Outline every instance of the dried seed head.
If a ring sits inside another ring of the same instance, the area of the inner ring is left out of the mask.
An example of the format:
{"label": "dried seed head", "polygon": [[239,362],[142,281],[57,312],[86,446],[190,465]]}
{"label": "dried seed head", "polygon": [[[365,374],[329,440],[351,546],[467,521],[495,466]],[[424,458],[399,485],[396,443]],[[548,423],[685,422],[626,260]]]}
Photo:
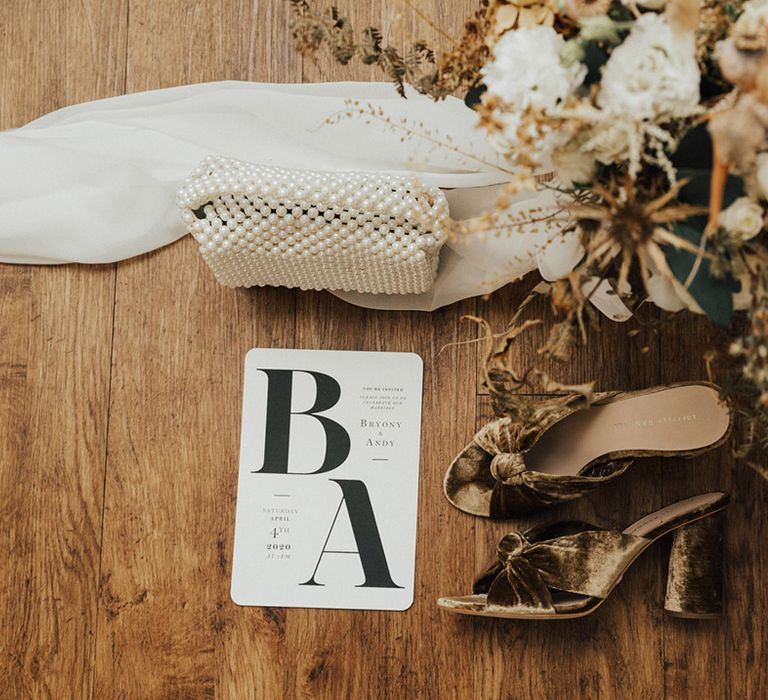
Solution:
{"label": "dried seed head", "polygon": [[701,4],[700,0],[669,0],[666,6],[665,13],[669,24],[672,29],[679,32],[686,32],[695,33],[699,27],[699,23]]}

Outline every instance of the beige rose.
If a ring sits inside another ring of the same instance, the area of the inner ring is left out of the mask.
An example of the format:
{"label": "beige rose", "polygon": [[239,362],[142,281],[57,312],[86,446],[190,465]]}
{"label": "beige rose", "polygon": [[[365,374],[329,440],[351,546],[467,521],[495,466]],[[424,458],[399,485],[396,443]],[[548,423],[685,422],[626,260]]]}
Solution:
{"label": "beige rose", "polygon": [[554,26],[556,4],[554,0],[492,0],[489,10],[489,18],[490,30],[485,42],[491,47],[495,46],[500,37],[510,30],[524,28],[529,28],[537,26]]}
{"label": "beige rose", "polygon": [[732,235],[743,241],[749,240],[760,234],[764,227],[764,212],[762,206],[748,197],[740,197],[730,207],[721,213],[719,221],[720,225]]}

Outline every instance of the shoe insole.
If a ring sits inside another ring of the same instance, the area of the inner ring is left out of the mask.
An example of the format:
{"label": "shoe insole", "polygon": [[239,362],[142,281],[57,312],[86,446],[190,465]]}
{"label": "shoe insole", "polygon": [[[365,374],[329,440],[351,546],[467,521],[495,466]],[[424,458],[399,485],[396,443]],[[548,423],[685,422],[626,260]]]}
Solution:
{"label": "shoe insole", "polygon": [[653,512],[625,528],[623,532],[626,534],[654,539],[665,534],[671,525],[677,525],[688,514],[694,511],[700,510],[723,500],[725,494],[721,492],[712,492],[695,496],[672,504]]}
{"label": "shoe insole", "polygon": [[576,412],[552,426],[525,456],[526,468],[544,473],[576,475],[588,464],[600,456],[620,451],[632,451],[675,452],[702,449],[720,440],[728,430],[730,419],[729,410],[719,401],[717,391],[702,385],[676,387],[630,397]]}

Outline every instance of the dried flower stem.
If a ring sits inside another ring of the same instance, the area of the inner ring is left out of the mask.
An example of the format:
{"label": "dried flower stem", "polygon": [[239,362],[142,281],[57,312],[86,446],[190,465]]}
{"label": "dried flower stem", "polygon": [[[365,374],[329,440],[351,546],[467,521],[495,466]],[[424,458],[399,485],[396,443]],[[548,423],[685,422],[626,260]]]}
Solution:
{"label": "dried flower stem", "polygon": [[398,123],[370,104],[362,106],[356,101],[348,101],[349,108],[332,113],[325,121],[326,124],[336,124],[341,118],[356,116],[364,117],[384,123],[393,131],[402,133],[404,137],[411,136],[419,138],[432,144],[437,148],[441,148],[480,164],[494,169],[501,173],[514,177],[518,172],[495,163],[462,149],[450,142],[450,136],[445,140],[440,140],[438,131],[427,130],[423,123],[419,123],[418,128],[402,123]]}

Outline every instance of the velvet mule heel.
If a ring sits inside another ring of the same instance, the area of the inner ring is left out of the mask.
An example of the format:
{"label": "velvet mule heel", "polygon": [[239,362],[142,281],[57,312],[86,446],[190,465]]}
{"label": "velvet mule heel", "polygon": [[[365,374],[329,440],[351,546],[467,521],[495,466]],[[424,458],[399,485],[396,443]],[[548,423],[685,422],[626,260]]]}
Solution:
{"label": "velvet mule heel", "polygon": [[622,530],[611,530],[576,521],[564,521],[507,534],[497,545],[497,559],[475,581],[472,595],[440,598],[437,605],[454,613],[512,619],[565,619],[585,616],[595,611],[619,583],[627,570],[642,553],[656,541],[668,535],[673,536],[665,607],[670,613],[685,617],[712,617],[720,612],[722,593],[721,561],[722,539],[722,514],[728,503],[728,494],[713,492],[692,497],[669,505],[644,517]]}
{"label": "velvet mule heel", "polygon": [[721,445],[727,439],[731,426],[731,413],[728,406],[720,401],[717,387],[694,382],[657,387],[640,391],[597,394],[590,404],[580,396],[556,397],[541,402],[531,416],[524,421],[500,418],[485,425],[454,460],[444,478],[444,492],[450,503],[468,514],[499,519],[517,518],[577,498],[616,479],[631,465],[635,457],[693,457]]}
{"label": "velvet mule heel", "polygon": [[716,617],[722,612],[723,600],[723,575],[722,560],[724,521],[725,517],[724,511],[720,511],[682,527],[674,532],[670,556],[664,609],[674,616],[689,618],[707,618]]}

